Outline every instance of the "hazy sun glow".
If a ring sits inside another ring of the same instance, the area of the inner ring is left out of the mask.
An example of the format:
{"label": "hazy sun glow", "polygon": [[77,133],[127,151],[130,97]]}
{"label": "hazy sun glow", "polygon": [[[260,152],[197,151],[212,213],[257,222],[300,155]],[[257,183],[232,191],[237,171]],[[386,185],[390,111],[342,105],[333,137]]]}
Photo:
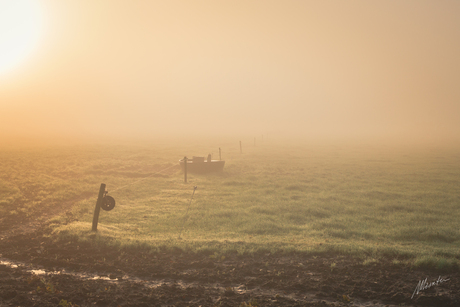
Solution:
{"label": "hazy sun glow", "polygon": [[0,0],[0,75],[5,73],[16,67],[29,56],[36,45],[39,38],[42,26],[42,14],[39,3],[35,0]]}
{"label": "hazy sun glow", "polygon": [[298,137],[309,139],[417,140],[421,142],[460,142],[460,17],[460,0],[428,1],[311,0],[293,1],[239,0],[228,1],[200,0],[149,1],[145,0],[118,1],[106,0],[0,0],[0,148],[3,136],[14,139],[21,136],[34,138],[104,138],[108,137],[145,138],[202,135],[248,137],[270,135],[270,139]]}

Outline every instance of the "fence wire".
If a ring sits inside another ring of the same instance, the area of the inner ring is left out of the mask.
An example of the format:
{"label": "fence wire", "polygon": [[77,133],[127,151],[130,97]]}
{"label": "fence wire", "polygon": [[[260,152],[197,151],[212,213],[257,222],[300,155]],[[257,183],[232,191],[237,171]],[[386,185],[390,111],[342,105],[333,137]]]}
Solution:
{"label": "fence wire", "polygon": [[155,175],[165,171],[174,167],[176,167],[178,166],[174,164],[166,168],[151,174],[149,176],[145,177],[142,178],[131,183],[117,188],[111,191],[111,193],[115,192],[132,185],[142,181],[150,178]]}

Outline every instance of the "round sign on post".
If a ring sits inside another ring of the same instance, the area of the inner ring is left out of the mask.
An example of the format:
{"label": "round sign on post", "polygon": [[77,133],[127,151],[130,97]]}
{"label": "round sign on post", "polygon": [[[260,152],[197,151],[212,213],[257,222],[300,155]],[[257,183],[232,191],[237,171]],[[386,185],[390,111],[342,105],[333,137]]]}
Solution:
{"label": "round sign on post", "polygon": [[105,210],[106,211],[111,211],[115,206],[115,199],[113,197],[106,195],[103,199],[101,205],[101,209]]}

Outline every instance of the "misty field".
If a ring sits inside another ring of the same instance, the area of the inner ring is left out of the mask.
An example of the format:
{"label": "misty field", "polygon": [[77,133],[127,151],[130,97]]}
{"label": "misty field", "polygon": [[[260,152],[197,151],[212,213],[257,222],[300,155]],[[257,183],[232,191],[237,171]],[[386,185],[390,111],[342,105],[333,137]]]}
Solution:
{"label": "misty field", "polygon": [[[242,155],[236,141],[177,143],[66,146],[3,150],[0,154],[0,216],[13,216],[33,220],[48,221],[51,228],[50,236],[57,241],[76,240],[129,248],[134,246],[154,250],[163,249],[174,250],[207,251],[219,258],[227,252],[250,253],[257,251],[287,252],[291,251],[348,253],[362,258],[364,263],[378,262],[381,257],[390,257],[395,263],[408,262],[412,264],[454,268],[458,267],[460,256],[460,212],[460,150],[423,146],[358,145],[349,143],[325,144],[259,142],[256,147],[248,140],[244,142]],[[217,160],[219,146],[226,164],[223,172],[209,175],[189,175],[186,184],[177,161],[184,156],[206,156],[209,152]],[[106,183],[109,194],[116,199],[115,209],[109,212],[101,211],[97,234],[90,230],[100,183]],[[194,185],[197,189],[190,204]]]}

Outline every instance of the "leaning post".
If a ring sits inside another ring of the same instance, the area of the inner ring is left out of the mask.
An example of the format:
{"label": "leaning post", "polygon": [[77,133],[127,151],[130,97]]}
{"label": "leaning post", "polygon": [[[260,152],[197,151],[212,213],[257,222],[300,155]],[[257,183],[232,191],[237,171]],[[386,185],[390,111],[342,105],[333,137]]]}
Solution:
{"label": "leaning post", "polygon": [[184,160],[184,183],[187,183],[187,158],[185,155]]}
{"label": "leaning post", "polygon": [[101,184],[100,189],[98,197],[96,204],[93,218],[92,231],[97,231],[97,227],[100,210],[101,203],[103,199],[106,188],[106,184],[102,183]]}

